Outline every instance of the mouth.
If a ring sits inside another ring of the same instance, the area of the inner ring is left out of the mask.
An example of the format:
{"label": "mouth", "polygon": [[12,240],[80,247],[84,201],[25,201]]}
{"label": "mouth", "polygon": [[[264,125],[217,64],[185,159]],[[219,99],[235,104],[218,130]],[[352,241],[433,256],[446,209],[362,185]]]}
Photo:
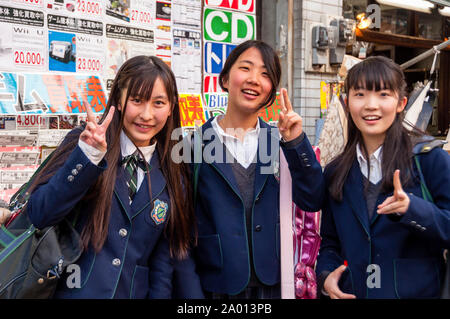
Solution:
{"label": "mouth", "polygon": [[369,116],[364,116],[363,119],[368,122],[374,122],[380,120],[381,118],[380,116],[372,115],[367,115]]}
{"label": "mouth", "polygon": [[256,91],[251,89],[242,89],[244,90],[240,91],[247,95],[254,97],[256,97],[260,95],[259,92]]}
{"label": "mouth", "polygon": [[148,130],[154,127],[151,125],[146,125],[138,123],[134,123],[135,127],[136,125],[138,129],[143,130]]}

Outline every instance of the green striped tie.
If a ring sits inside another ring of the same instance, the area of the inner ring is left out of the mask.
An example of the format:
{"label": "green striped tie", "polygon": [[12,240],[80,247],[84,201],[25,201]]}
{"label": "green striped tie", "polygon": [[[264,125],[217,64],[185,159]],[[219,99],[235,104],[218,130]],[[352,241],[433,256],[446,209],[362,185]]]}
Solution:
{"label": "green striped tie", "polygon": [[123,158],[122,163],[124,167],[126,175],[126,181],[129,191],[129,198],[131,203],[136,193],[137,189],[137,166],[141,167],[145,173],[146,170],[145,163],[140,157],[137,150],[131,155],[129,155]]}

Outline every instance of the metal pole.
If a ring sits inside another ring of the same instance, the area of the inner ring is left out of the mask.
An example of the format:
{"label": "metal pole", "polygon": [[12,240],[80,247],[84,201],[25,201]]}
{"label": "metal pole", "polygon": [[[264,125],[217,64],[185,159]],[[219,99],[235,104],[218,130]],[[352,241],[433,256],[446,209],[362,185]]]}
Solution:
{"label": "metal pole", "polygon": [[419,62],[430,56],[434,54],[438,51],[450,45],[450,40],[448,40],[426,51],[414,58],[400,65],[401,69],[404,70],[418,62]]}

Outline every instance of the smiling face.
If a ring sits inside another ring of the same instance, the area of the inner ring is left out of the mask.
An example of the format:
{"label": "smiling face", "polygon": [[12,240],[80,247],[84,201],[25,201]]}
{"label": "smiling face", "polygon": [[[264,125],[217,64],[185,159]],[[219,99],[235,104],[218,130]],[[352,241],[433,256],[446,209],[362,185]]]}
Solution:
{"label": "smiling face", "polygon": [[238,58],[232,66],[226,78],[223,83],[223,87],[228,90],[228,107],[236,111],[251,114],[257,113],[266,100],[272,89],[272,83],[268,75],[267,70],[260,52],[257,48],[251,47],[243,52]]}
{"label": "smiling face", "polygon": [[361,133],[365,143],[369,148],[369,145],[376,147],[383,144],[387,131],[394,121],[398,113],[402,112],[408,100],[404,96],[400,101],[397,92],[388,89],[374,90],[369,90],[362,88],[357,89],[351,88],[348,95],[348,108],[353,121]]}
{"label": "smiling face", "polygon": [[151,139],[163,128],[167,121],[168,116],[170,116],[172,107],[167,94],[163,81],[158,77],[154,83],[151,96],[149,100],[144,100],[137,96],[130,96],[127,101],[125,101],[127,93],[126,89],[123,90],[121,96],[121,102],[118,108],[119,112],[123,110],[126,102],[125,114],[123,116],[123,128],[127,135],[138,147],[151,145],[150,144]]}

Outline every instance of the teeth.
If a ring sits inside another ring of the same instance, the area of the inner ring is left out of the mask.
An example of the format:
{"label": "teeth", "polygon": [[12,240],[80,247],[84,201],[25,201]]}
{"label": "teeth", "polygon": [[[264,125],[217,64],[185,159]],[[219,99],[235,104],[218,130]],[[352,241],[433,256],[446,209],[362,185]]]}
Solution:
{"label": "teeth", "polygon": [[363,118],[366,120],[377,120],[381,117],[375,116],[367,116]]}
{"label": "teeth", "polygon": [[257,96],[258,94],[258,93],[252,90],[246,90],[248,89],[242,91],[244,92],[244,93]]}
{"label": "teeth", "polygon": [[152,126],[145,125],[135,124],[138,126],[144,128],[149,128]]}

